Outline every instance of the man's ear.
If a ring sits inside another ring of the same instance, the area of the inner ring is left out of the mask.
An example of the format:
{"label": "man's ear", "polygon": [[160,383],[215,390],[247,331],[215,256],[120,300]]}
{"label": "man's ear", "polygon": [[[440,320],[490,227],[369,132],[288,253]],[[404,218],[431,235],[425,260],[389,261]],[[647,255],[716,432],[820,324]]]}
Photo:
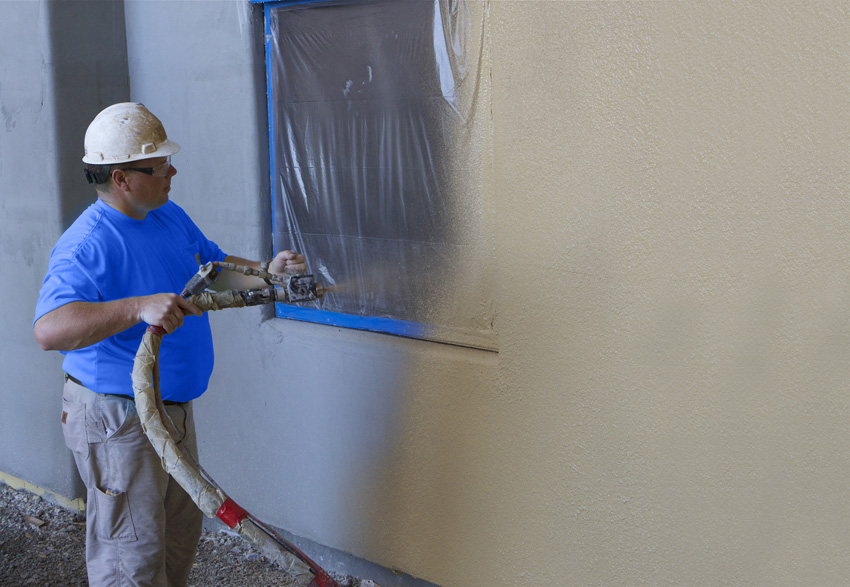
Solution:
{"label": "man's ear", "polygon": [[114,169],[112,171],[111,178],[115,185],[119,188],[125,191],[129,190],[128,181],[128,174],[122,169]]}

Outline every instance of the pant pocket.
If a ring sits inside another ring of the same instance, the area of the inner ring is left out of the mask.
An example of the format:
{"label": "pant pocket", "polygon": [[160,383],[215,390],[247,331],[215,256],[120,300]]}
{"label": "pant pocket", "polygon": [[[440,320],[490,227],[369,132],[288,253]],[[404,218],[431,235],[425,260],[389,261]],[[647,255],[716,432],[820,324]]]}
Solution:
{"label": "pant pocket", "polygon": [[128,497],[126,492],[115,492],[108,489],[104,491],[95,487],[93,493],[95,498],[96,516],[95,530],[99,540],[112,541],[135,541],[137,537],[133,521]]}
{"label": "pant pocket", "polygon": [[88,442],[86,428],[86,404],[79,402],[70,401],[63,398],[62,405],[62,429],[66,445],[71,451],[84,455],[88,455]]}
{"label": "pant pocket", "polygon": [[103,427],[105,434],[104,440],[117,439],[127,435],[128,431],[133,432],[134,424],[139,421],[134,401],[129,399],[106,397],[98,397],[97,407],[100,424]]}

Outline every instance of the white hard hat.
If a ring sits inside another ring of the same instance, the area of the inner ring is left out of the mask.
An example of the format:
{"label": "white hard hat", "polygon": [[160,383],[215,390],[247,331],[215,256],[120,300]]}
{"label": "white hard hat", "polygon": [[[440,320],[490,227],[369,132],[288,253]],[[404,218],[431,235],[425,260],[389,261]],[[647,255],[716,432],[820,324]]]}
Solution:
{"label": "white hard hat", "polygon": [[84,141],[85,149],[84,163],[99,165],[111,165],[139,160],[173,155],[180,150],[179,145],[168,139],[162,123],[142,103],[117,103],[101,111],[90,124],[86,132]]}

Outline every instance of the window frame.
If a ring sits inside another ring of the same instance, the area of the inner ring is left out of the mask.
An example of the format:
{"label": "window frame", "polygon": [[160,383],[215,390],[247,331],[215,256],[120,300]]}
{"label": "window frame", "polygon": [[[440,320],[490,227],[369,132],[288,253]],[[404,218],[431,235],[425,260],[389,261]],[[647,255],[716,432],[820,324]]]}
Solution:
{"label": "window frame", "polygon": [[[492,340],[474,333],[468,335],[453,331],[451,336],[446,336],[441,326],[429,323],[416,322],[395,318],[349,314],[337,311],[312,308],[278,302],[275,306],[275,317],[318,324],[393,335],[404,337],[498,352],[497,338],[494,331]],[[277,202],[286,195],[279,192],[277,156],[275,145],[274,131],[276,127],[273,88],[273,59],[271,21],[271,11],[281,7],[315,4],[331,4],[340,0],[249,0],[251,4],[262,4],[264,9],[264,37],[268,126],[270,177],[270,194],[272,210],[272,237],[274,250],[278,250],[276,240],[277,228],[275,222]],[[348,0],[347,3],[357,4],[359,0]]]}

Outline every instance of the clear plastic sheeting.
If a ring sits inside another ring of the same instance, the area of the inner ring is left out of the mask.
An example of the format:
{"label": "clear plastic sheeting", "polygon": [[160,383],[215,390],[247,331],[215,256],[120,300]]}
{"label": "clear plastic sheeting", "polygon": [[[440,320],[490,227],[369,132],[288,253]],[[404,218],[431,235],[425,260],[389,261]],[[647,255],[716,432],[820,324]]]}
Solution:
{"label": "clear plastic sheeting", "polygon": [[267,47],[270,106],[275,250],[294,248],[305,253],[311,273],[331,289],[310,309],[279,306],[277,315],[491,349],[495,349],[494,308],[495,275],[490,208],[485,197],[485,179],[490,177],[488,3],[441,0],[375,0],[358,2],[317,2],[292,6],[267,6]]}

